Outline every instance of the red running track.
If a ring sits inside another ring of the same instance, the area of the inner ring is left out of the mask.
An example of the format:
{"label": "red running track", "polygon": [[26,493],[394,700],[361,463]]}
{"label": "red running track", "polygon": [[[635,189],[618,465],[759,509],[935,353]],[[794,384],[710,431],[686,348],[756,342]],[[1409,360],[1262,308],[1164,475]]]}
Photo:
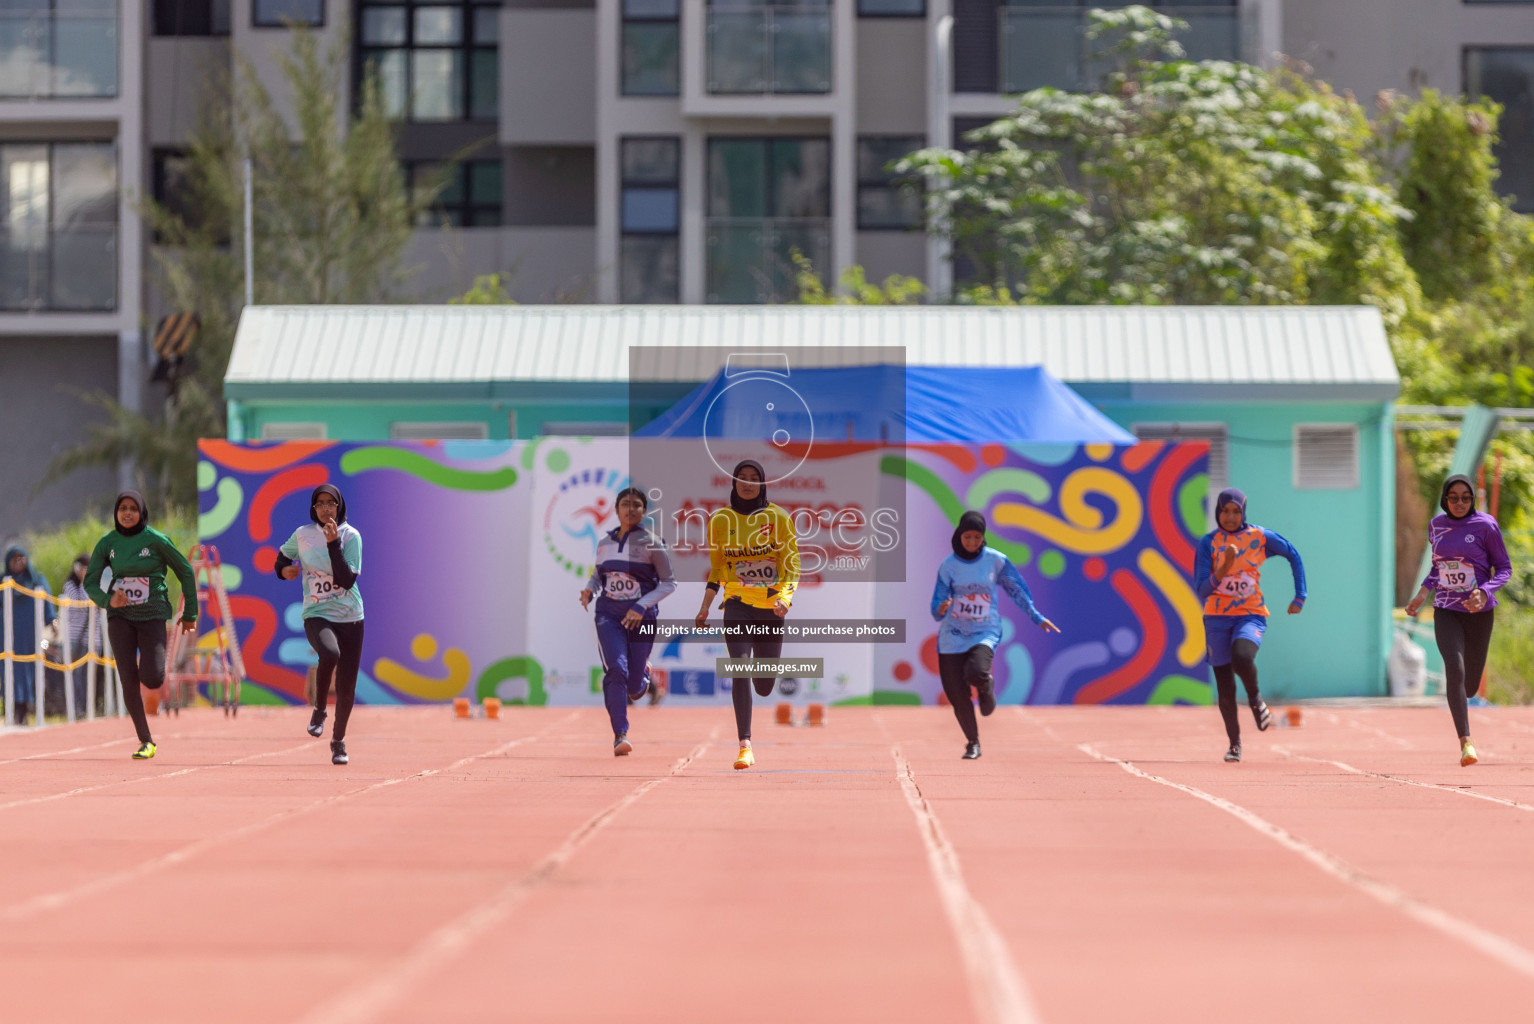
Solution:
{"label": "red running track", "polygon": [[633,757],[613,759],[602,709],[508,709],[503,721],[454,721],[445,708],[361,709],[353,719],[350,767],[329,766],[326,743],[305,736],[303,709],[157,719],[161,756],[135,764],[127,723],[110,720],[0,738],[0,1021],[154,1020],[156,1024],[531,1021],[898,1022],[1506,1021],[1534,1016],[1534,709],[1473,711],[1482,764],[1462,770],[1446,709],[1307,709],[1304,726],[1245,735],[1246,762],[1223,764],[1224,735],[1212,708],[1004,708],[982,722],[983,760],[960,761],[961,739],[946,708],[834,709],[825,729],[775,727],[760,706],[755,770],[734,772],[730,710],[636,707]]}

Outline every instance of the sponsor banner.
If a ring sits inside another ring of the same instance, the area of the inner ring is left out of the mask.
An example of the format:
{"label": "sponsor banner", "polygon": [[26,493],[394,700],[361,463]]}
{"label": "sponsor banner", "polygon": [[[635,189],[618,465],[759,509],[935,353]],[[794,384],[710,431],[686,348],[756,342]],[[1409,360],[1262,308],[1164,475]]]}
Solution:
{"label": "sponsor banner", "polygon": [[[302,702],[305,670],[315,660],[302,633],[303,590],[273,572],[277,550],[308,517],[309,494],[319,483],[335,483],[347,497],[349,522],[363,535],[362,591],[368,623],[358,698],[365,703],[415,703],[490,696],[536,704],[600,704],[601,663],[591,614],[578,604],[600,536],[616,526],[615,494],[630,483],[627,439],[546,438],[527,442],[363,443],[297,442],[258,444],[199,443],[200,534],[219,550],[254,695],[277,701]],[[784,656],[823,659],[823,675],[783,678],[777,692],[794,701],[932,703],[940,699],[931,588],[959,511],[972,506],[988,515],[991,543],[1010,556],[1061,635],[1044,634],[1000,593],[1004,630],[994,667],[999,697],[1007,703],[1209,701],[1200,609],[1188,582],[1207,491],[1206,446],[1147,444],[1130,447],[931,446],[893,451],[865,446],[820,450],[795,472],[829,489],[808,506],[833,518],[858,494],[865,523],[873,520],[866,496],[900,492],[903,506],[882,528],[898,533],[899,572],[853,581],[808,572],[784,623],[795,627],[904,628],[903,636],[799,638]],[[722,638],[678,635],[656,641],[649,662],[677,702],[729,703],[731,680],[717,677],[717,659],[730,655]],[[676,511],[716,509],[728,500],[729,477],[702,469],[684,486],[670,481],[657,530],[668,543],[679,539]],[[660,621],[688,627],[703,598],[707,556],[683,543],[676,562],[679,587],[660,607]],[[833,557],[870,557],[874,529],[827,539]],[[787,509],[808,487],[771,492]],[[723,625],[717,601],[707,623]]]}

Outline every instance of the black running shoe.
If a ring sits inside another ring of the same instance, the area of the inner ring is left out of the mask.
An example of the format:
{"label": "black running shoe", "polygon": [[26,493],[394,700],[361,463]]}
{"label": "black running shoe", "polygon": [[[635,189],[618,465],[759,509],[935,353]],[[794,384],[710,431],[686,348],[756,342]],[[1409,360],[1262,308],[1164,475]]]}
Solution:
{"label": "black running shoe", "polygon": [[981,748],[978,742],[966,743],[965,751],[961,759],[977,759],[981,757]]}
{"label": "black running shoe", "polygon": [[988,716],[993,713],[997,705],[993,686],[987,686],[978,690],[978,706],[982,716]]}
{"label": "black running shoe", "polygon": [[1273,719],[1270,710],[1265,703],[1259,700],[1256,704],[1250,705],[1258,730],[1265,731],[1272,726]]}
{"label": "black running shoe", "polygon": [[317,738],[322,736],[324,731],[324,723],[328,714],[323,710],[313,709],[310,722],[307,727],[308,734]]}
{"label": "black running shoe", "polygon": [[633,747],[626,734],[620,734],[615,737],[613,749],[614,756],[626,756],[632,751]]}
{"label": "black running shoe", "polygon": [[349,763],[349,759],[345,746],[344,741],[338,740],[333,740],[330,745],[332,753],[332,763],[335,765],[345,765]]}
{"label": "black running shoe", "polygon": [[1231,746],[1224,756],[1224,761],[1229,762],[1241,762],[1241,748],[1239,744]]}

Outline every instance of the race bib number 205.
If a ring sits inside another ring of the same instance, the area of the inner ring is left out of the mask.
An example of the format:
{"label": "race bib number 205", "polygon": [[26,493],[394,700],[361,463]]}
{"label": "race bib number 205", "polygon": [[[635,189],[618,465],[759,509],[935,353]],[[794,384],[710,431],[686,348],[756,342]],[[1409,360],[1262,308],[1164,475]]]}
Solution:
{"label": "race bib number 205", "polygon": [[337,596],[344,592],[344,588],[338,585],[331,574],[314,571],[306,571],[304,575],[305,585],[305,603],[317,603]]}

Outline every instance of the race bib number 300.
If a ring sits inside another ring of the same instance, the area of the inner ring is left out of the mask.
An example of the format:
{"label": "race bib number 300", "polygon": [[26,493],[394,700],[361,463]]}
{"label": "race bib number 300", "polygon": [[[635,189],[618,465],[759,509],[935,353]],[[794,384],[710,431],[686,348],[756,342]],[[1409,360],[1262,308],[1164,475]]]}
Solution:
{"label": "race bib number 300", "polygon": [[992,597],[989,593],[973,593],[975,594],[955,595],[949,614],[957,620],[971,622],[985,622],[991,619]]}
{"label": "race bib number 300", "polygon": [[341,595],[345,590],[337,584],[331,574],[313,571],[306,571],[304,575],[305,585],[305,603],[316,603]]}
{"label": "race bib number 300", "polygon": [[1446,559],[1439,563],[1439,576],[1443,590],[1455,592],[1466,592],[1474,589],[1476,580],[1474,567],[1457,560]]}
{"label": "race bib number 300", "polygon": [[619,572],[608,572],[605,578],[605,594],[609,599],[617,601],[627,601],[634,600],[640,597],[640,584],[636,579],[627,573]]}
{"label": "race bib number 300", "polygon": [[148,602],[150,590],[150,583],[148,577],[125,577],[115,580],[113,590],[125,596],[129,605],[141,605]]}
{"label": "race bib number 300", "polygon": [[776,561],[769,559],[742,561],[735,563],[735,573],[740,582],[752,585],[771,585],[776,583],[778,578]]}
{"label": "race bib number 300", "polygon": [[1253,575],[1245,573],[1234,573],[1222,578],[1217,591],[1226,596],[1242,599],[1251,595],[1257,590],[1257,580]]}

